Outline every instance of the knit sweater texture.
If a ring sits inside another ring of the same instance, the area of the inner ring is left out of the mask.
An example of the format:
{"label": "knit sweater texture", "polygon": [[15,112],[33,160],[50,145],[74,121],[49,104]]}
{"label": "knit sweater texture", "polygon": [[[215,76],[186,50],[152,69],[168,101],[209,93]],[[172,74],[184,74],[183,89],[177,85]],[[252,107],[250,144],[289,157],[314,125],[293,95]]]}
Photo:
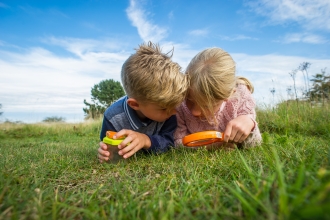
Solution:
{"label": "knit sweater texture", "polygon": [[216,130],[222,132],[224,132],[227,125],[230,121],[241,115],[249,115],[255,124],[254,128],[246,139],[243,143],[243,147],[252,147],[261,144],[262,139],[258,125],[256,121],[255,101],[250,91],[245,84],[237,84],[236,91],[233,96],[226,101],[224,101],[219,109],[216,113],[215,117],[218,123],[215,125],[210,124],[205,118],[204,120],[199,117],[193,116],[191,112],[186,105],[184,101],[177,109],[177,118],[178,126],[174,134],[175,145],[182,145],[182,138],[187,135],[197,132],[211,130]]}

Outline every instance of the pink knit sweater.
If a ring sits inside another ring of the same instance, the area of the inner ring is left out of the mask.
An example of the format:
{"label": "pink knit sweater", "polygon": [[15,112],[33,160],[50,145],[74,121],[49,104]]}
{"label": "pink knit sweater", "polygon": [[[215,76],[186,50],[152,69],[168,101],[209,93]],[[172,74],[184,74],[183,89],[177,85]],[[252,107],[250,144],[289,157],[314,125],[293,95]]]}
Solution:
{"label": "pink knit sweater", "polygon": [[175,144],[178,145],[182,144],[182,138],[187,135],[192,133],[209,130],[217,130],[224,133],[227,123],[237,117],[241,115],[249,115],[253,119],[255,123],[255,127],[248,137],[242,144],[246,147],[250,147],[258,145],[262,142],[260,131],[256,122],[255,102],[250,91],[248,90],[247,86],[242,84],[238,84],[236,89],[236,93],[228,101],[224,101],[216,114],[216,118],[218,121],[218,126],[216,127],[201,119],[192,115],[190,111],[187,107],[184,101],[177,109],[177,115],[178,126],[175,132],[174,136]]}

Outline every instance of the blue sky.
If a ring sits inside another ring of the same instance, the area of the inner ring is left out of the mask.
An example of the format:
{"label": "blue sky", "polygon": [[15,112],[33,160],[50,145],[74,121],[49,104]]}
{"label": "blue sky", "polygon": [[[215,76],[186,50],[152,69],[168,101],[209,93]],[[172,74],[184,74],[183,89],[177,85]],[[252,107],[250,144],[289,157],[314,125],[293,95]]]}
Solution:
{"label": "blue sky", "polygon": [[[275,88],[275,102],[290,97],[286,91],[289,86],[293,86],[293,81],[289,74],[303,62],[311,62],[308,72],[310,77],[324,69],[329,73],[330,63],[330,0],[324,0],[193,0],[82,0],[78,1],[58,0],[0,0],[0,101],[3,113],[0,117],[0,122],[5,120],[29,122],[39,122],[49,116],[65,117],[67,122],[78,122],[83,120],[83,99],[90,100],[90,91],[93,86],[106,78],[120,81],[120,70],[123,63],[139,44],[150,40],[161,45],[165,53],[174,47],[173,60],[179,63],[184,70],[192,57],[202,50],[209,47],[220,47],[229,52],[237,63],[237,74],[249,78],[255,86],[254,96],[259,106],[271,104],[273,99],[270,89]],[[296,78],[297,87],[300,94],[304,87],[303,74],[298,71]]]}

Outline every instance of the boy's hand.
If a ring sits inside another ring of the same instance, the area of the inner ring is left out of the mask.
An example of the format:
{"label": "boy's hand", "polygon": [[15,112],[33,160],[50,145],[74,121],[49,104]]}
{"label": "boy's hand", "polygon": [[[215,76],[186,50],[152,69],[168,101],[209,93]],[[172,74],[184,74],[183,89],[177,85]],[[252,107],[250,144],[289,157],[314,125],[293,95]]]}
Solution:
{"label": "boy's hand", "polygon": [[229,122],[226,127],[224,134],[224,140],[225,142],[229,142],[231,141],[237,143],[241,143],[248,137],[255,125],[253,120],[247,115],[241,115],[234,119]]}
{"label": "boy's hand", "polygon": [[100,162],[101,163],[102,163],[109,160],[110,154],[110,153],[107,149],[107,145],[103,142],[101,141],[99,144],[100,148],[99,146],[98,153],[98,158]]}
{"label": "boy's hand", "polygon": [[151,146],[151,142],[148,136],[142,133],[137,132],[130,130],[124,129],[116,133],[113,138],[116,139],[116,137],[125,136],[127,137],[117,146],[120,150],[118,153],[123,156],[124,159],[128,158],[134,154],[139,150],[143,148],[148,150]]}

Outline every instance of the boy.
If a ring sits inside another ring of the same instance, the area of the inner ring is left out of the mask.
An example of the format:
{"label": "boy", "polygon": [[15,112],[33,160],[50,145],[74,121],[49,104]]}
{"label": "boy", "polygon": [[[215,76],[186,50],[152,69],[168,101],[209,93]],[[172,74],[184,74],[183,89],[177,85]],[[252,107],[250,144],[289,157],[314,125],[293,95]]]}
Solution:
{"label": "boy", "polygon": [[188,84],[188,80],[182,72],[180,66],[172,61],[170,56],[161,52],[160,46],[150,43],[140,45],[135,54],[131,55],[125,62],[122,67],[121,78],[122,83],[127,96],[123,97],[114,103],[105,111],[100,136],[101,141],[99,145],[98,154],[98,158],[101,163],[109,159],[110,154],[107,150],[106,144],[102,142],[107,130],[118,131],[114,138],[122,136],[127,136],[118,147],[120,149],[118,153],[124,158],[128,158],[141,149],[151,152],[160,153],[167,151],[174,143],[173,134],[177,126],[176,113],[175,108],[184,100]]}

